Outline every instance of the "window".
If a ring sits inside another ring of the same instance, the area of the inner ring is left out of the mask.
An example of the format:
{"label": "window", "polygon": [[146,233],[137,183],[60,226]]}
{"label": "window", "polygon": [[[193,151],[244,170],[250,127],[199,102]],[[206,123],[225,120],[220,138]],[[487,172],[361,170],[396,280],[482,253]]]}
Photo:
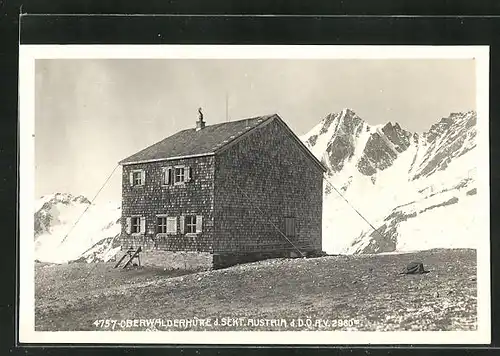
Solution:
{"label": "window", "polygon": [[169,167],[164,167],[163,172],[162,185],[176,185],[186,183],[191,181],[192,175],[192,168],[182,165],[181,166]]}
{"label": "window", "polygon": [[167,217],[157,217],[157,233],[167,233]]}
{"label": "window", "polygon": [[135,171],[137,172],[133,172],[133,185],[142,185],[142,177],[141,172]]}
{"label": "window", "polygon": [[135,216],[133,217],[128,217],[126,218],[126,222],[125,229],[127,234],[141,234],[145,233],[146,229],[146,219],[142,216]]}
{"label": "window", "polygon": [[133,186],[140,186],[144,185],[145,177],[145,171],[143,170],[132,170],[129,175],[130,185]]}
{"label": "window", "polygon": [[295,218],[293,217],[285,217],[285,235],[288,237],[293,237],[296,235],[295,226]]}
{"label": "window", "polygon": [[176,167],[175,170],[175,184],[181,183],[184,182],[185,172],[185,168],[183,167]]}
{"label": "window", "polygon": [[131,232],[134,233],[140,233],[141,231],[141,218],[139,217],[132,217],[131,220]]}
{"label": "window", "polygon": [[186,234],[201,233],[202,231],[203,223],[203,219],[202,215],[182,215],[179,217],[180,227],[180,234],[183,234],[188,233]]}
{"label": "window", "polygon": [[196,215],[187,215],[185,218],[186,233],[196,233]]}

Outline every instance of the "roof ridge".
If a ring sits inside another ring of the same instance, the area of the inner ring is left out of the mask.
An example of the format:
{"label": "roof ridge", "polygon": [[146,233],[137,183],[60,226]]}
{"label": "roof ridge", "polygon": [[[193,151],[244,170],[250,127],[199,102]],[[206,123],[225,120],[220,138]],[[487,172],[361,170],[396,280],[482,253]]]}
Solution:
{"label": "roof ridge", "polygon": [[[212,124],[206,125],[205,128],[209,127],[213,127],[223,125],[234,123],[238,123],[243,121],[256,120],[266,120],[277,115],[275,112],[274,114],[270,114],[252,117],[248,118],[244,118],[236,120],[234,120]],[[196,130],[196,128],[188,128],[178,131],[170,136],[166,137],[158,142],[160,142],[174,135],[182,132]],[[200,131],[202,130],[197,130]]]}
{"label": "roof ridge", "polygon": [[218,123],[210,125],[206,125],[205,127],[210,127],[227,124],[234,123],[242,122],[243,121],[256,120],[260,119],[265,120],[277,115],[276,113],[272,114],[269,114],[252,117],[248,118],[244,118],[236,120],[234,120],[223,122]]}

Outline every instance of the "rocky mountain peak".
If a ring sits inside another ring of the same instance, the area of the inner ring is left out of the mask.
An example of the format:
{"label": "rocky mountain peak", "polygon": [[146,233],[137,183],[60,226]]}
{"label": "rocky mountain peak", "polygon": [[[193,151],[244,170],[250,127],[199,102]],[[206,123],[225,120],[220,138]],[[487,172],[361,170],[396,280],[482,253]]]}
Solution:
{"label": "rocky mountain peak", "polygon": [[450,160],[465,153],[474,146],[476,115],[475,111],[453,113],[432,125],[427,132],[420,135],[403,129],[399,123],[390,121],[383,125],[369,125],[351,109],[345,108],[338,113],[332,113],[326,116],[305,138],[305,142],[317,157],[322,160],[329,169],[331,174],[335,174],[344,169],[347,165],[355,166],[357,171],[366,176],[371,176],[382,170],[389,168],[402,153],[413,147],[412,151],[418,151],[409,170],[413,179],[430,174],[435,171],[445,169]]}
{"label": "rocky mountain peak", "polygon": [[352,109],[348,108],[343,108],[340,113],[344,115],[344,117],[349,118],[356,117],[358,116]]}
{"label": "rocky mountain peak", "polygon": [[475,128],[477,117],[476,112],[472,111],[462,113],[452,113],[447,117],[432,125],[428,131],[423,134],[425,141],[425,152],[421,157],[421,162],[416,161],[412,164],[411,171],[414,175],[410,178],[414,180],[429,176],[435,172],[445,170],[451,162],[468,152],[476,146],[475,140],[476,132]]}
{"label": "rocky mountain peak", "polygon": [[90,199],[89,201],[86,197],[82,195],[79,195],[75,197],[74,196],[73,201],[76,202],[84,204],[91,204]]}
{"label": "rocky mountain peak", "polygon": [[438,136],[450,130],[465,129],[475,126],[477,117],[476,112],[472,111],[467,112],[451,113],[448,117],[444,117],[440,119],[440,121],[432,125],[428,131],[423,135],[426,137],[428,142],[432,141]]}
{"label": "rocky mountain peak", "polygon": [[331,113],[326,116],[321,122],[322,126],[319,134],[323,134],[329,132],[332,128],[335,134],[339,129],[345,132],[349,132],[353,130],[357,126],[364,121],[352,110],[345,107],[343,110],[337,113]]}
{"label": "rocky mountain peak", "polygon": [[87,204],[91,204],[91,203],[85,196],[81,195],[79,195],[75,196],[69,193],[62,193],[58,192],[58,193],[51,194],[43,196],[39,199],[45,204],[48,203],[54,204],[56,203],[69,204],[73,202],[76,203]]}

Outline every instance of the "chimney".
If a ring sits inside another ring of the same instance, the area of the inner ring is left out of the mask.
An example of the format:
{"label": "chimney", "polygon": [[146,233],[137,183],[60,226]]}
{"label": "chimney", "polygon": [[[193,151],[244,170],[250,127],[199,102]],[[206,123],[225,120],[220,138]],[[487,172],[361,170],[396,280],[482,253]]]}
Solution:
{"label": "chimney", "polygon": [[199,115],[199,119],[196,123],[196,131],[198,131],[204,128],[205,126],[205,122],[203,120],[203,116],[202,109],[201,106],[198,110]]}

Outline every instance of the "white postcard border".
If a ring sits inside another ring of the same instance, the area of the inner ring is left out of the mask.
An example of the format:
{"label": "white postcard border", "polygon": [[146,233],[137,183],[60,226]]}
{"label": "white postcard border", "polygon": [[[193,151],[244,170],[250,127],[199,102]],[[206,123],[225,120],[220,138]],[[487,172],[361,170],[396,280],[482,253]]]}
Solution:
{"label": "white postcard border", "polygon": [[[19,68],[19,219],[19,325],[18,334],[20,343],[70,343],[201,344],[354,344],[489,344],[491,337],[491,318],[489,221],[489,46],[350,46],[280,45],[274,46],[242,45],[20,45]],[[476,59],[476,66],[478,173],[478,196],[484,209],[479,216],[482,238],[477,251],[477,283],[478,331],[365,332],[323,331],[272,332],[216,331],[194,332],[190,331],[172,332],[82,331],[59,331],[53,332],[35,331],[34,304],[34,249],[33,230],[35,127],[35,60],[44,58],[77,59],[91,58],[124,59],[201,59],[256,59],[260,58],[295,59]]]}

